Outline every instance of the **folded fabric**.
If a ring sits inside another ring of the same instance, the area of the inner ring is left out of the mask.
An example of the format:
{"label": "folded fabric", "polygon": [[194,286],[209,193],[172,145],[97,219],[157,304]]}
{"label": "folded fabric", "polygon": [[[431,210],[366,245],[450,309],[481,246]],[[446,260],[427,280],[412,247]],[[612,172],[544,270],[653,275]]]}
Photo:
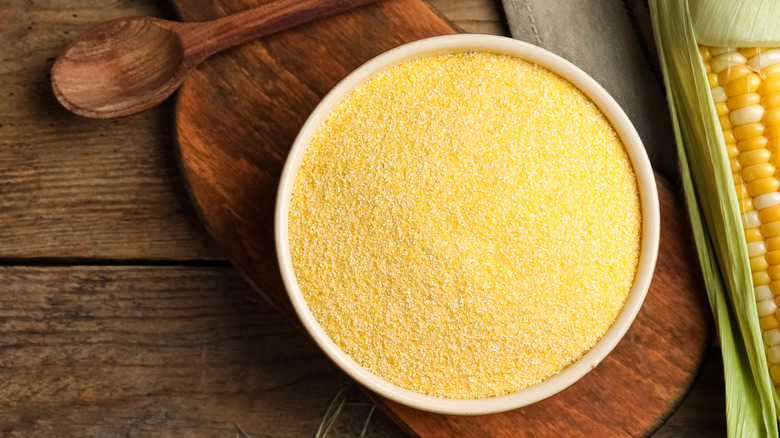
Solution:
{"label": "folded fabric", "polygon": [[572,62],[591,76],[609,92],[629,116],[643,141],[655,170],[677,187],[681,186],[676,148],[654,41],[647,3],[642,0],[595,0],[584,2],[565,0],[502,0],[511,32],[513,37],[542,47]]}

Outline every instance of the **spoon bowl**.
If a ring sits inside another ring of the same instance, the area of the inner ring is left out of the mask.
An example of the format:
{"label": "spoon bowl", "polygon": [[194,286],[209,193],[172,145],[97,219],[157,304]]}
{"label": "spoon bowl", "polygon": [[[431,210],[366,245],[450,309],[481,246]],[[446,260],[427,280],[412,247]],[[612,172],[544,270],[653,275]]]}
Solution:
{"label": "spoon bowl", "polygon": [[120,18],[93,27],[71,43],[57,60],[52,69],[52,82],[55,95],[64,106],[74,113],[90,117],[114,117],[137,108],[151,107],[158,104],[174,92],[187,72],[182,70],[184,47],[179,35],[174,29],[176,23],[153,18]]}

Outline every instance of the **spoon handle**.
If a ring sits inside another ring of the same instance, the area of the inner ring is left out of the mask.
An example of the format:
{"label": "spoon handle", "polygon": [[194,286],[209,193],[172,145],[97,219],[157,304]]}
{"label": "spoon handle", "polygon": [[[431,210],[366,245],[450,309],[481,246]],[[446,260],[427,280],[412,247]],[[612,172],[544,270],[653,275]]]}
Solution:
{"label": "spoon handle", "polygon": [[183,23],[180,31],[186,57],[198,62],[214,54],[247,41],[265,36],[309,22],[333,15],[364,5],[375,2],[377,0],[276,0],[258,7],[211,21],[196,23]]}

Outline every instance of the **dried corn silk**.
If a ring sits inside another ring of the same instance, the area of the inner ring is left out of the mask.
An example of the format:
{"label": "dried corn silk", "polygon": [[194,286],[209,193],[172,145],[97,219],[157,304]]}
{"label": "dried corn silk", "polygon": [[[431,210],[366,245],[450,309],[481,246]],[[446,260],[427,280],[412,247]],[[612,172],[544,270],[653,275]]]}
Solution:
{"label": "dried corn silk", "polygon": [[323,329],[343,351],[375,374],[399,386],[425,394],[453,398],[475,398],[500,395],[525,388],[553,376],[592,347],[614,322],[626,299],[636,272],[640,247],[641,216],[636,179],[622,143],[600,110],[573,85],[543,68],[512,57],[487,53],[465,53],[424,58],[394,67],[352,92],[328,117],[310,145],[297,176],[289,217],[291,253],[296,277],[306,301]]}

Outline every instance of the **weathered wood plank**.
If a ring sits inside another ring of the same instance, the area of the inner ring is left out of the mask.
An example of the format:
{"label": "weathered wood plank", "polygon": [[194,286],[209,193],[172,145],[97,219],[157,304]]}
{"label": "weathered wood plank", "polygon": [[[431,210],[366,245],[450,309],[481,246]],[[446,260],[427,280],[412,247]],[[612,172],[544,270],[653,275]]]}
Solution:
{"label": "weathered wood plank", "polygon": [[[0,268],[0,395],[3,407],[0,416],[0,436],[219,436],[236,436],[234,422],[253,437],[313,436],[330,401],[342,388],[351,386],[350,380],[339,370],[299,330],[267,305],[231,268],[132,267],[24,267]],[[332,436],[356,436],[369,411],[364,406],[351,406]],[[398,436],[400,432],[381,416],[372,421],[373,436]]]}
{"label": "weathered wood plank", "polygon": [[[313,436],[330,401],[341,389],[350,385],[349,379],[334,367],[304,335],[269,306],[230,268],[130,267],[6,267],[0,270],[0,398],[3,402],[0,436],[45,436],[235,436],[234,422],[253,437]],[[716,348],[690,396],[657,435],[667,437],[724,435],[722,370]],[[369,412],[364,398],[354,391],[329,437],[357,437]],[[368,437],[401,437],[403,433],[377,411],[370,422]]]}
{"label": "weathered wood plank", "polygon": [[475,33],[501,35],[509,36],[508,26],[503,14],[503,10],[499,0],[425,0],[429,5],[438,12],[457,28],[468,33]]}
{"label": "weathered wood plank", "polygon": [[0,41],[4,42],[0,54],[0,243],[0,257],[61,257],[211,259],[224,258],[201,227],[187,197],[177,168],[173,145],[171,106],[165,105],[138,116],[115,120],[90,120],[70,114],[56,102],[49,84],[49,71],[55,56],[73,36],[97,22],[124,15],[160,15],[164,12],[153,2],[119,2],[103,0],[94,2],[82,1],[0,2]]}

